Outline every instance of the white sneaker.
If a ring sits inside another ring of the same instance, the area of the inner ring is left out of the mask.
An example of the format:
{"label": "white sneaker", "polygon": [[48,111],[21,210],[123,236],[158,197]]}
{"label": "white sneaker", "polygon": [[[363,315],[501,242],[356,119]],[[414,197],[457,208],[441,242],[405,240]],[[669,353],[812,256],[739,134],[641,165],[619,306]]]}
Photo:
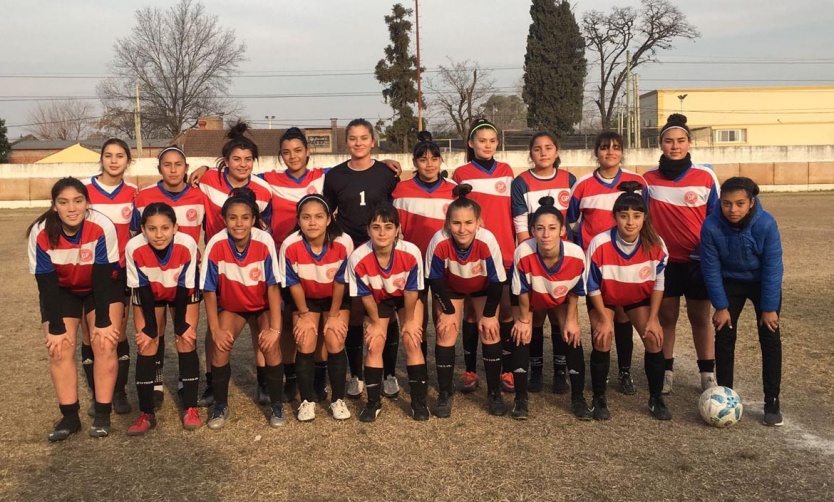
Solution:
{"label": "white sneaker", "polygon": [[710,388],[717,386],[717,381],[714,372],[700,372],[702,390],[704,391]]}
{"label": "white sneaker", "polygon": [[386,397],[392,399],[397,397],[400,389],[398,383],[396,376],[390,375],[383,380],[382,385],[382,394]]}
{"label": "white sneaker", "polygon": [[339,420],[346,420],[350,418],[351,414],[346,404],[341,398],[330,404],[330,410],[332,415],[334,419]]}
{"label": "white sneaker", "polygon": [[671,394],[674,380],[674,373],[670,370],[666,370],[664,374],[663,386],[661,393],[662,395],[666,395]]}
{"label": "white sneaker", "polygon": [[303,422],[307,422],[311,421],[315,419],[315,403],[304,400],[301,403],[297,411],[297,417],[298,421]]}
{"label": "white sneaker", "polygon": [[346,391],[347,397],[354,399],[360,398],[365,389],[365,385],[364,381],[357,379],[359,378],[355,376],[350,378]]}

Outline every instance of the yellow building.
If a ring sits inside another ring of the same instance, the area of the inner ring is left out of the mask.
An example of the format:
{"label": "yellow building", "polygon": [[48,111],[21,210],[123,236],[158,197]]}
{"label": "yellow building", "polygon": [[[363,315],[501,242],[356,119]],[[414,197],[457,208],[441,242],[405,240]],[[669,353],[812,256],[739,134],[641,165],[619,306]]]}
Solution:
{"label": "yellow building", "polygon": [[834,145],[834,85],[822,86],[796,86],[678,89],[661,89],[640,95],[640,112],[643,146],[652,147],[657,146],[657,132],[665,123],[668,116],[673,113],[682,113],[687,116],[694,146],[766,146],[789,145]]}
{"label": "yellow building", "polygon": [[87,148],[77,143],[37,161],[38,164],[57,163],[74,163],[99,162],[100,158],[100,154]]}

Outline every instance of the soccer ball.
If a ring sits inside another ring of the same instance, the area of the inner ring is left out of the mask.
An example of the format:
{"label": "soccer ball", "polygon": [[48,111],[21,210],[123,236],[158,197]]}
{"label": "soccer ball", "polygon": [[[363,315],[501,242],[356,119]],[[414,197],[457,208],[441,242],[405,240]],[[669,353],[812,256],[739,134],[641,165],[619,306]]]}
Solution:
{"label": "soccer ball", "polygon": [[715,386],[704,391],[701,395],[699,401],[699,409],[701,417],[710,425],[721,428],[732,426],[741,419],[743,408],[741,399],[735,391],[729,387],[719,386]]}

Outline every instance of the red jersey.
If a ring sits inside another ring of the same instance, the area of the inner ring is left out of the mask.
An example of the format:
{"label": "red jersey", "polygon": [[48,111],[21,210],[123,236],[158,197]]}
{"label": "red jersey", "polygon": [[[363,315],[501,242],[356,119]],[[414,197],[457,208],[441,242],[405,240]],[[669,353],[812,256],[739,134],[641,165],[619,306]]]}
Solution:
{"label": "red jersey", "polygon": [[69,237],[61,233],[57,246],[52,248],[42,222],[34,226],[30,232],[28,251],[30,273],[36,275],[57,272],[59,286],[79,294],[85,294],[92,291],[93,264],[115,264],[119,262],[120,247],[115,226],[109,218],[94,210],[89,210],[76,235]]}
{"label": "red jersey", "polygon": [[401,231],[404,239],[415,244],[420,250],[423,257],[427,257],[427,250],[433,235],[444,227],[446,212],[449,205],[455,198],[452,193],[456,183],[442,178],[431,190],[413,178],[399,183],[392,194],[393,204],[398,211],[401,225]]}
{"label": "red jersey", "polygon": [[560,259],[551,269],[547,267],[538,251],[536,239],[532,238],[521,243],[515,251],[514,256],[515,263],[512,280],[512,291],[514,295],[529,294],[530,311],[549,310],[564,303],[569,293],[573,293],[578,296],[585,296],[583,275],[585,271],[585,257],[581,249],[578,245],[565,241],[560,241]]}
{"label": "red jersey", "polygon": [[486,170],[474,162],[469,163],[457,168],[453,175],[453,179],[457,184],[466,183],[472,185],[473,189],[468,197],[477,202],[481,207],[484,227],[493,233],[503,253],[503,265],[506,271],[512,267],[512,252],[515,248],[515,237],[511,206],[511,186],[513,179],[513,170],[508,164],[494,161],[491,170]]}
{"label": "red jersey", "polygon": [[423,289],[423,270],[422,259],[419,249],[411,243],[398,238],[394,246],[389,264],[384,268],[380,266],[370,241],[359,246],[349,257],[347,271],[350,295],[356,297],[372,295],[377,303],[389,298],[402,297],[405,291],[419,291]]}
{"label": "red jersey", "polygon": [[187,288],[192,295],[196,287],[197,244],[189,235],[183,232],[177,232],[164,257],[160,259],[143,234],[139,234],[130,240],[125,251],[127,268],[127,286],[131,288],[150,287],[157,302],[175,302],[178,287]]}
{"label": "red jersey", "polygon": [[283,241],[293,229],[296,223],[296,205],[306,194],[323,193],[325,169],[309,169],[299,178],[294,178],[286,171],[279,172],[275,170],[258,175],[269,185],[272,194],[271,201],[272,208],[271,227],[272,234],[277,248],[280,248]]}
{"label": "red jersey", "polygon": [[114,225],[118,236],[119,250],[120,255],[119,264],[122,269],[125,265],[124,249],[131,237],[130,226],[133,214],[133,204],[138,190],[137,186],[124,180],[110,193],[98,182],[97,176],[83,181],[88,189],[90,207],[98,211],[108,217]]}
{"label": "red jersey", "polygon": [[[528,232],[533,213],[539,208],[539,201],[542,197],[549,196],[553,197],[555,208],[559,210],[563,217],[563,221],[567,222],[567,211],[570,200],[570,192],[577,179],[573,175],[562,169],[557,169],[553,176],[547,179],[540,178],[530,170],[524,171],[512,181],[511,189],[512,205],[512,214],[516,233]],[[566,232],[564,239],[569,238]]]}
{"label": "red jersey", "polygon": [[492,233],[484,228],[479,228],[471,245],[465,252],[461,252],[453,240],[445,230],[438,231],[434,236],[429,244],[426,259],[426,275],[428,279],[443,279],[448,290],[460,294],[471,294],[486,290],[490,283],[502,283],[507,279],[502,263],[502,254],[495,237]]}
{"label": "red jersey", "polygon": [[317,256],[312,250],[300,231],[288,236],[284,241],[279,254],[279,279],[285,289],[295,285],[301,285],[306,299],[323,299],[332,297],[334,281],[345,283],[345,271],[348,258],[353,251],[352,239],[346,234],[339,235],[333,242],[325,244],[321,252]]}
{"label": "red jersey", "polygon": [[[221,172],[216,169],[209,169],[200,180],[199,188],[206,196],[205,234],[204,238],[207,243],[212,237],[225,228],[225,223],[221,214],[221,210],[230,193],[234,188],[229,182],[225,170]],[[261,214],[261,218],[268,224],[270,223],[272,193],[268,184],[262,179],[256,176],[250,176],[249,181],[243,186],[249,188],[254,192],[257,204]]]}
{"label": "red jersey", "polygon": [[648,202],[654,226],[657,232],[667,244],[669,252],[669,262],[684,263],[697,258],[701,229],[706,216],[718,209],[719,199],[719,184],[716,176],[711,169],[694,164],[676,179],[670,180],[662,176],[658,168],[647,171],[644,176],[647,183]]}
{"label": "red jersey", "polygon": [[195,242],[199,242],[206,213],[206,196],[202,191],[187,184],[181,192],[173,194],[165,189],[161,181],[155,184],[145,187],[139,191],[134,202],[134,207],[131,228],[132,232],[140,232],[141,217],[145,208],[152,203],[165,203],[172,207],[177,218],[178,230],[190,236]]}
{"label": "red jersey", "polygon": [[200,272],[200,287],[203,291],[216,293],[218,307],[224,310],[241,313],[262,311],[269,308],[268,297],[268,287],[279,283],[277,255],[272,237],[266,232],[253,227],[250,240],[243,252],[238,252],[234,242],[225,229],[216,234],[206,245]]}

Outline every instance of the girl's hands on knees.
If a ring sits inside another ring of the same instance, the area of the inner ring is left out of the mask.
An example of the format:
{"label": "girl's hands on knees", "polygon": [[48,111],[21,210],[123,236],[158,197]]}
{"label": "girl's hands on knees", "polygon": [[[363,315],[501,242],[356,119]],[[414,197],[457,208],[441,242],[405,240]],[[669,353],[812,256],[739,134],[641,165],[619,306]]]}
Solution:
{"label": "girl's hands on knees", "polygon": [[189,326],[189,327],[180,337],[187,345],[192,346],[192,345],[196,346],[197,339],[197,335],[196,331],[193,326]]}
{"label": "girl's hands on knees", "polygon": [[579,326],[577,322],[573,321],[567,321],[564,326],[562,330],[562,336],[564,341],[570,346],[575,348],[579,346],[581,342],[581,334]]}
{"label": "girl's hands on knees", "polygon": [[779,318],[778,314],[774,311],[770,312],[763,312],[761,318],[759,322],[759,326],[765,326],[769,331],[774,332],[779,328]]}
{"label": "girl's hands on knees", "polygon": [[386,330],[383,330],[380,323],[370,322],[365,325],[365,343],[369,345],[374,338],[386,336]]}
{"label": "girl's hands on knees", "polygon": [[220,328],[212,331],[212,339],[215,345],[219,348],[225,352],[229,352],[232,348],[234,343],[234,336],[229,330]]}
{"label": "girl's hands on knees", "polygon": [[328,315],[328,316],[325,322],[324,331],[326,333],[332,331],[336,336],[340,342],[344,342],[347,332],[347,324],[343,321],[339,315]]}
{"label": "girl's hands on knees", "polygon": [[422,325],[415,320],[411,319],[405,322],[402,328],[402,334],[404,338],[411,341],[414,347],[420,347],[422,340]]}
{"label": "girl's hands on knees", "polygon": [[604,346],[608,346],[613,336],[614,327],[612,320],[605,315],[600,315],[601,319],[592,326],[592,334],[593,340],[597,345]]}
{"label": "girl's hands on knees", "polygon": [[264,353],[268,352],[278,343],[279,339],[279,333],[277,329],[271,328],[263,330],[259,333],[258,342],[260,348]]}
{"label": "girl's hands on knees", "polygon": [[712,322],[714,327],[716,331],[720,330],[726,325],[731,329],[733,328],[731,318],[728,309],[719,309],[715,311],[712,317]]}
{"label": "girl's hands on knees", "polygon": [[481,317],[478,321],[478,332],[486,339],[494,340],[499,339],[499,322],[497,316],[491,317]]}
{"label": "girl's hands on knees", "polygon": [[306,315],[297,316],[297,320],[293,328],[293,335],[295,340],[298,345],[304,345],[304,341],[310,337],[317,338],[317,326],[310,316]]}
{"label": "girl's hands on knees", "polygon": [[114,324],[112,324],[105,328],[100,328],[94,327],[91,331],[90,339],[92,344],[97,340],[100,345],[100,348],[105,348],[105,344],[109,343],[114,347],[118,344],[119,331],[115,328]]}
{"label": "girl's hands on knees", "polygon": [[438,318],[436,329],[438,336],[445,338],[451,336],[456,335],[459,329],[457,318],[457,314],[449,314],[449,315],[441,313]]}
{"label": "girl's hands on knees", "polygon": [[517,346],[530,343],[532,335],[532,325],[530,320],[524,321],[520,319],[517,319],[514,324],[511,333],[513,340]]}
{"label": "girl's hands on knees", "polygon": [[659,347],[663,347],[663,330],[658,318],[649,318],[646,325],[645,331],[642,338],[647,339],[655,343]]}
{"label": "girl's hands on knees", "polygon": [[135,341],[138,349],[141,353],[147,351],[148,346],[152,343],[153,339],[146,334],[140,330],[135,335]]}
{"label": "girl's hands on knees", "polygon": [[47,334],[45,342],[50,358],[56,360],[61,360],[63,351],[63,347],[65,343],[69,345],[70,341],[67,331],[62,334],[58,335]]}

